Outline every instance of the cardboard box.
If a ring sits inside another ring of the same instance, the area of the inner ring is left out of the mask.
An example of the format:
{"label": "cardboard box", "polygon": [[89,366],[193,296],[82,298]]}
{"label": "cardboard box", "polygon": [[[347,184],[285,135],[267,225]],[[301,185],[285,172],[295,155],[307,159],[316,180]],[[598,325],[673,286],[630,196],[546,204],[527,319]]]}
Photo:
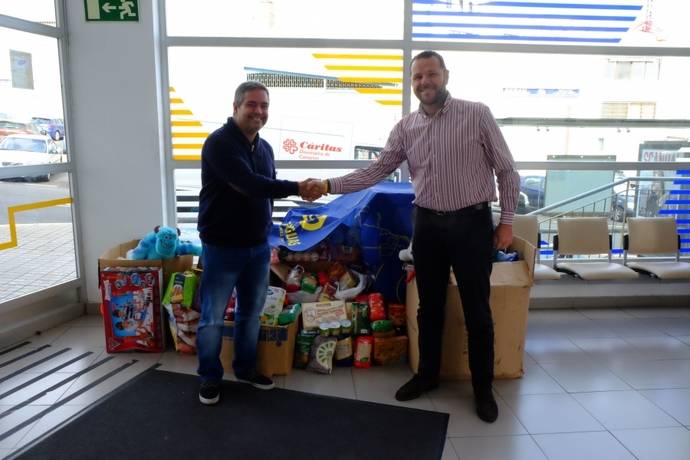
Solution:
{"label": "cardboard box", "polygon": [[140,240],[136,239],[118,245],[107,250],[99,257],[98,262],[99,271],[106,267],[163,267],[163,286],[167,287],[170,276],[176,272],[182,272],[192,269],[194,255],[187,255],[175,257],[167,260],[154,259],[140,260],[134,260],[126,259],[126,254],[128,250],[135,248],[138,244]]}
{"label": "cardboard box", "polygon": [[[533,283],[535,247],[519,237],[515,237],[510,249],[519,252],[521,261],[513,262],[502,262],[493,264],[491,283],[490,303],[494,324],[495,359],[494,366],[495,378],[520,378],[523,374],[523,358],[530,289]],[[468,361],[467,335],[460,297],[455,280],[452,276],[447,288],[440,377],[444,379],[466,379],[470,377]],[[416,279],[407,286],[406,306],[409,342],[409,360],[412,369],[416,374],[419,360],[417,311],[419,304]]]}
{"label": "cardboard box", "polygon": [[[285,326],[271,326],[261,325],[257,353],[257,370],[267,376],[290,374],[292,370],[296,337],[299,319]],[[232,372],[232,362],[234,354],[234,322],[225,321],[222,336],[223,337],[220,358],[226,372]]]}
{"label": "cardboard box", "polygon": [[408,336],[379,337],[374,336],[374,344],[373,361],[378,365],[387,365],[399,362],[403,362],[407,355],[409,344]]}

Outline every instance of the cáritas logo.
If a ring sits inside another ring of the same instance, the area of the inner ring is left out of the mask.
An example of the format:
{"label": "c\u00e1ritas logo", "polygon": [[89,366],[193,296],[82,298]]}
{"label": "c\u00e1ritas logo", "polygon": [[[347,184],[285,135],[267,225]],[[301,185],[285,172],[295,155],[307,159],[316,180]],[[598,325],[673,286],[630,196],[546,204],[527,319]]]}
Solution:
{"label": "c\u00e1ritas logo", "polygon": [[295,140],[291,138],[290,138],[283,140],[283,144],[282,146],[283,150],[287,152],[292,155],[293,154],[297,152],[298,148],[297,144]]}

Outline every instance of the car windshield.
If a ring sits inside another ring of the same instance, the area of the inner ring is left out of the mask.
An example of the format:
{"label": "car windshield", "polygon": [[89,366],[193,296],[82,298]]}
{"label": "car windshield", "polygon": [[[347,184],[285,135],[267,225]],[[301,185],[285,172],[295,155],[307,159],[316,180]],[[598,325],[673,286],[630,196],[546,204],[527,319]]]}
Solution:
{"label": "car windshield", "polygon": [[3,140],[0,144],[0,149],[7,150],[21,150],[41,153],[47,151],[46,142],[39,139],[13,138],[8,137]]}

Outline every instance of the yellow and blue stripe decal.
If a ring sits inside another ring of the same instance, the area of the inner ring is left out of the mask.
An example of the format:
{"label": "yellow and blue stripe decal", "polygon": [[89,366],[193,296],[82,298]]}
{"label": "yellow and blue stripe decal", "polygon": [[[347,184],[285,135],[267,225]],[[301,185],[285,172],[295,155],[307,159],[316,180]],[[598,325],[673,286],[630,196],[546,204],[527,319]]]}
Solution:
{"label": "yellow and blue stripe decal", "polygon": [[209,134],[199,119],[195,116],[191,109],[186,106],[182,98],[177,95],[175,88],[169,86],[170,104],[170,116],[172,144],[172,151],[173,159],[183,161],[197,161],[201,159],[201,149],[205,140]]}
{"label": "yellow and blue stripe decal", "polygon": [[361,84],[365,87],[357,87],[351,88],[358,94],[371,95],[376,103],[386,106],[402,106],[403,58],[401,51],[400,53],[313,53],[313,57],[323,62],[324,68],[334,74],[337,80],[346,83]]}
{"label": "yellow and blue stripe decal", "polygon": [[10,237],[10,241],[0,243],[0,250],[10,249],[18,246],[18,242],[15,215],[16,213],[49,207],[70,204],[73,202],[72,198],[61,198],[63,199],[58,199],[36,202],[12,206],[8,207],[8,218]]}
{"label": "yellow and blue stripe decal", "polygon": [[651,2],[640,0],[608,0],[604,2],[581,0],[560,1],[546,0],[517,1],[413,0],[412,23],[412,40],[491,41],[507,42],[617,44],[628,34],[641,19],[646,19],[636,28],[643,32],[656,32],[652,22]]}

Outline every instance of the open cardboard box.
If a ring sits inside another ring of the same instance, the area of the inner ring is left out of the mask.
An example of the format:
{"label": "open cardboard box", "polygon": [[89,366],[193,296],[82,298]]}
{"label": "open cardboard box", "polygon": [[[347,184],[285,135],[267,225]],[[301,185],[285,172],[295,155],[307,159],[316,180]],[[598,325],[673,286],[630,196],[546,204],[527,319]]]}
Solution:
{"label": "open cardboard box", "polygon": [[99,257],[98,262],[99,272],[106,267],[163,267],[163,281],[162,290],[166,289],[170,276],[176,272],[183,272],[187,270],[191,270],[193,263],[193,255],[184,255],[165,260],[156,259],[136,260],[126,259],[126,254],[128,250],[135,248],[138,244],[140,240],[136,239],[115,246],[107,250]]}
{"label": "open cardboard box", "polygon": [[[495,378],[520,378],[523,374],[523,357],[529,302],[530,288],[533,284],[534,266],[536,248],[519,237],[514,237],[510,250],[519,252],[520,260],[515,262],[497,262],[492,265],[490,304],[493,315],[495,352],[494,370]],[[447,288],[440,377],[449,380],[470,378],[468,361],[467,335],[460,297],[454,277],[452,275]],[[410,368],[417,373],[419,358],[417,313],[419,302],[416,279],[408,283],[406,302]]]}

